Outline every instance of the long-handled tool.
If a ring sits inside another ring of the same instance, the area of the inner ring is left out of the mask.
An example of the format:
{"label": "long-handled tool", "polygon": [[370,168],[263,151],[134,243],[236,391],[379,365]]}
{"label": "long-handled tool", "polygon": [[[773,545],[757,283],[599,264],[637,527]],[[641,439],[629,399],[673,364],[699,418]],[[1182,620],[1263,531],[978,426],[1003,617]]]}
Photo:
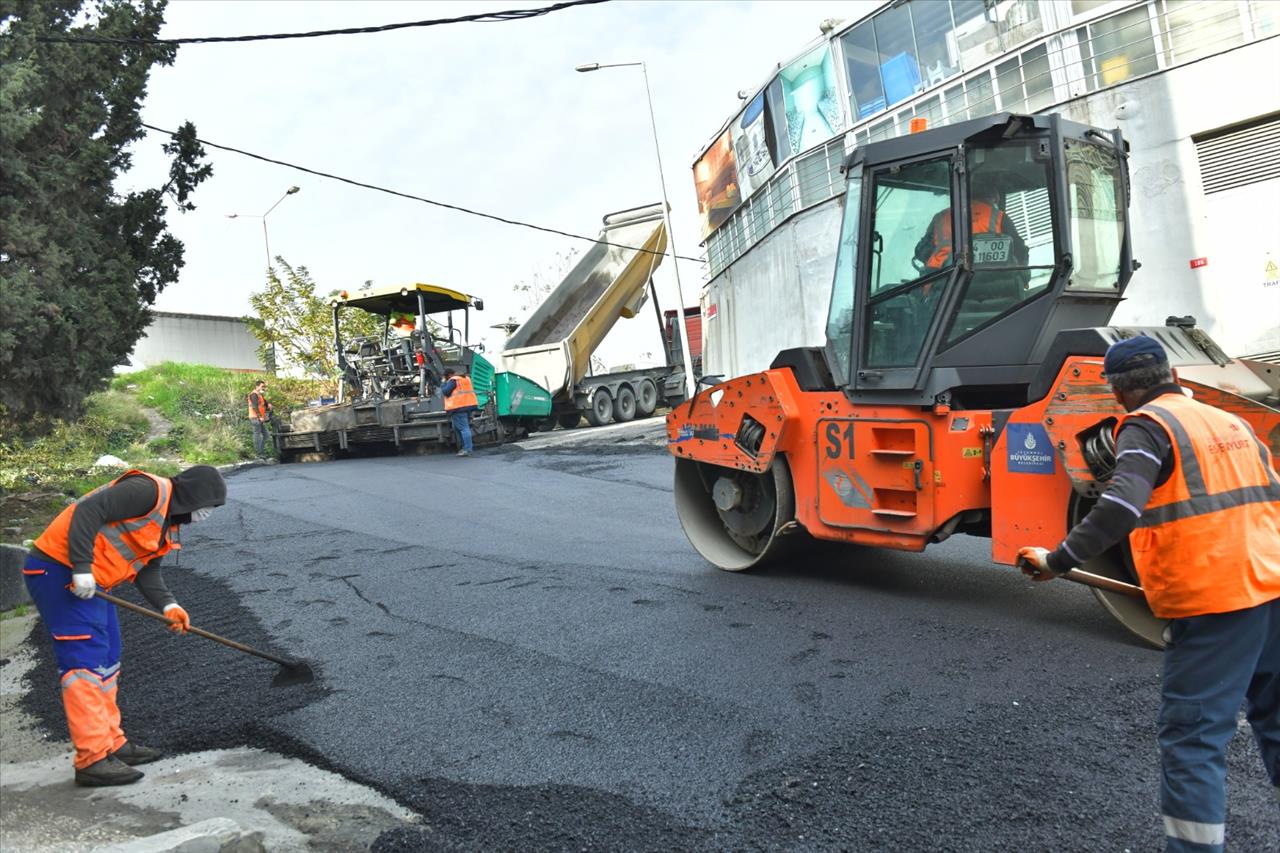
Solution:
{"label": "long-handled tool", "polygon": [[[1104,590],[1115,592],[1136,598],[1146,598],[1142,587],[1078,569],[1072,569],[1059,577],[1067,580]],[[1017,563],[1017,567],[1021,569],[1030,565],[1028,561],[1020,558]]]}
{"label": "long-handled tool", "polygon": [[[274,655],[196,627],[192,626],[186,630],[191,633],[220,643],[242,652],[275,662],[282,667],[273,679],[272,686],[285,686],[313,682],[314,674],[310,666],[304,661],[288,659]],[[105,592],[97,591],[98,596],[115,605],[170,625],[178,624],[174,621],[160,613],[135,604]]]}

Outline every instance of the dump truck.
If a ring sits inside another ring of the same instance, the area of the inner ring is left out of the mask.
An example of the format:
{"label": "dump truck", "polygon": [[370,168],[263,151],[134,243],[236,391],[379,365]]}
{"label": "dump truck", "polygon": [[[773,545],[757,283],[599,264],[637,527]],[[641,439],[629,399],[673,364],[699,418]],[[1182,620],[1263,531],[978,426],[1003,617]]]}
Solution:
{"label": "dump truck", "polygon": [[[598,240],[507,342],[500,361],[506,369],[529,377],[549,390],[553,399],[553,412],[546,426],[576,427],[583,416],[594,426],[652,416],[659,406],[669,406],[685,398],[685,378],[680,356],[679,323],[675,312],[661,313],[651,279],[661,262],[668,242],[662,208],[657,204],[606,214]],[[635,317],[651,296],[664,342],[665,366],[591,375],[591,357],[620,318]]]}
{"label": "dump truck", "polygon": [[[439,285],[417,283],[342,291],[331,300],[338,367],[341,373],[337,403],[295,410],[276,432],[275,442],[282,462],[359,451],[445,448],[457,443],[441,392],[445,371],[469,372],[479,405],[470,422],[476,444],[501,443],[536,429],[551,413],[551,394],[536,382],[509,371],[499,371],[469,344],[471,309],[482,310],[483,300]],[[351,309],[373,314],[383,319],[381,334],[343,340],[342,313]]]}
{"label": "dump truck", "polygon": [[[1164,327],[1107,326],[1139,263],[1131,257],[1126,143],[1118,130],[1104,131],[1055,116],[1002,114],[857,147],[843,163],[847,191],[824,346],[784,350],[768,369],[714,384],[675,408],[666,419],[669,448],[675,458],[674,497],[680,523],[694,548],[720,570],[743,571],[776,559],[808,539],[916,551],[960,533],[990,538],[992,561],[1013,566],[1020,546],[1055,547],[1097,501],[1115,466],[1114,426],[1123,414],[1102,374],[1103,354],[1115,341],[1142,334],[1161,342],[1186,392],[1238,417],[1280,457],[1280,374],[1274,365],[1231,358],[1187,317],[1171,317]],[[1146,607],[1127,542],[1082,567],[1102,604],[1123,626],[1151,645],[1161,646],[1163,624]]]}

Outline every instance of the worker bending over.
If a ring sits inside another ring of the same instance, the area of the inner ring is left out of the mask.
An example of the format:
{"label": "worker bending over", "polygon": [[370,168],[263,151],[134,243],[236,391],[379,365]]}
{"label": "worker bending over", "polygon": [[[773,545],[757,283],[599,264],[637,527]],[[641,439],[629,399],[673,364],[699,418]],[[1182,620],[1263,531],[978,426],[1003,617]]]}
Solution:
{"label": "worker bending over", "polygon": [[94,595],[99,586],[107,590],[124,581],[133,582],[151,604],[176,623],[170,627],[180,634],[190,627],[190,617],[167,589],[159,567],[163,554],[180,547],[175,535],[181,525],[202,520],[225,501],[226,487],[221,475],[211,466],[195,466],[169,479],[133,469],[68,506],[37,539],[24,564],[25,581],[51,639],[60,675],[63,702],[73,746],[76,784],[86,786],[130,785],[144,775],[132,766],[158,760],[161,751],[130,742],[122,730],[117,698],[121,643],[115,607]]}
{"label": "worker bending over", "polygon": [[1154,616],[1167,620],[1158,733],[1162,764],[1161,802],[1168,851],[1222,851],[1226,810],[1226,748],[1237,728],[1237,715],[1243,703],[1280,806],[1280,480],[1268,449],[1244,419],[1186,396],[1159,342],[1143,335],[1112,344],[1104,358],[1105,376],[1126,412],[1116,431],[1116,472],[1094,508],[1052,553],[1035,547],[1021,549],[1018,556],[1033,579],[1047,580],[1087,562],[1127,537],[1141,584]]}
{"label": "worker bending over", "polygon": [[444,374],[445,381],[441,389],[445,399],[445,410],[451,414],[452,424],[459,437],[460,449],[457,455],[461,457],[470,456],[473,450],[473,441],[469,422],[471,413],[478,409],[478,399],[469,377],[465,373],[457,374],[453,369],[445,369]]}

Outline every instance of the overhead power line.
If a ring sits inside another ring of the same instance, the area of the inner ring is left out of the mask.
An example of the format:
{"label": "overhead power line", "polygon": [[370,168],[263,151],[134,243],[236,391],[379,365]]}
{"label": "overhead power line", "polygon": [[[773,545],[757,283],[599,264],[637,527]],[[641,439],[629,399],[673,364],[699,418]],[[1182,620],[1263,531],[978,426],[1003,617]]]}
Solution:
{"label": "overhead power line", "polygon": [[[666,255],[666,253],[612,242],[496,215],[364,182],[258,154],[241,149],[197,138],[200,144],[216,149],[242,155],[259,161],[281,166],[308,174],[333,180],[354,186],[502,223],[598,244],[654,255]],[[173,137],[175,132],[149,124],[142,123],[147,129]],[[703,258],[675,255],[675,259],[703,263]]]}
{"label": "overhead power line", "polygon": [[602,3],[610,0],[567,0],[545,7],[476,13],[454,17],[371,26],[289,33],[177,38],[127,38],[100,36],[54,35],[36,37],[36,42],[131,45],[171,45],[224,43],[298,39],[345,35],[373,34],[403,29],[419,28],[458,23],[495,23],[530,19],[577,6]]}

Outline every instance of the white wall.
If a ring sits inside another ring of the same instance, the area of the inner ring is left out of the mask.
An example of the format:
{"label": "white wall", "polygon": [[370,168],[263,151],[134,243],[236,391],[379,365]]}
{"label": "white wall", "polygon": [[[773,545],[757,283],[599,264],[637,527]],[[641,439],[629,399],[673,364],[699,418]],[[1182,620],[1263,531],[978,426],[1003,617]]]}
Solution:
{"label": "white wall", "polygon": [[264,369],[257,355],[258,343],[240,317],[155,312],[153,321],[135,347],[126,364],[118,367],[117,372],[140,370],[167,361],[194,364],[203,364],[238,370],[259,371]]}
{"label": "white wall", "polygon": [[[1267,259],[1280,260],[1280,194],[1275,181],[1204,197],[1192,136],[1280,110],[1280,52],[1273,38],[1052,107],[1067,118],[1103,128],[1119,127],[1130,144],[1132,242],[1135,257],[1141,263],[1112,322],[1129,325],[1163,325],[1167,316],[1190,314],[1231,356],[1280,351],[1280,284],[1264,280]],[[783,348],[823,345],[843,197],[837,197],[790,219],[709,283],[703,298],[704,315],[713,303],[718,316],[706,323],[704,372],[734,376],[765,369]],[[1208,266],[1192,270],[1191,259],[1209,258]]]}

